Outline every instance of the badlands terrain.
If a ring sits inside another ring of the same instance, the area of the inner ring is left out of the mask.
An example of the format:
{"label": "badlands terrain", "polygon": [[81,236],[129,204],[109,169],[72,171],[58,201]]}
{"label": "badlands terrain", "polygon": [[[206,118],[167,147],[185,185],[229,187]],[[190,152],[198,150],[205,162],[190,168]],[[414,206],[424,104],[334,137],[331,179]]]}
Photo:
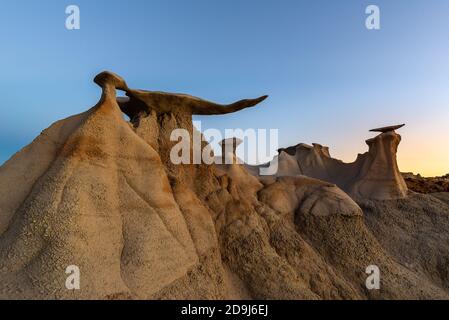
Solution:
{"label": "badlands terrain", "polygon": [[416,175],[412,173],[403,173],[404,178],[409,189],[419,193],[429,194],[445,193],[449,192],[449,174],[439,177],[422,177],[420,174]]}
{"label": "badlands terrain", "polygon": [[[368,151],[351,164],[331,158],[328,148],[318,144],[301,144],[280,150],[275,160],[279,170],[272,176],[261,176],[259,171],[270,164],[257,167],[244,164],[172,164],[169,152],[175,144],[169,137],[174,129],[183,128],[193,135],[192,115],[220,115],[255,106],[266,98],[242,100],[230,105],[221,105],[186,95],[130,89],[123,79],[113,73],[103,72],[93,80],[102,88],[101,100],[85,112],[54,123],[32,142],[0,167],[0,299],[41,299],[449,299],[449,193],[445,190],[428,188],[421,193],[412,177],[402,175],[395,160],[401,137],[397,132],[401,125],[374,129],[373,138],[367,141]],[[80,290],[67,290],[65,269],[72,264],[80,267],[81,283]],[[377,265],[380,271],[380,290],[368,290],[366,267]],[[125,91],[128,98],[116,98],[116,89]],[[224,156],[237,160],[234,147]],[[123,113],[132,120],[124,120]]]}

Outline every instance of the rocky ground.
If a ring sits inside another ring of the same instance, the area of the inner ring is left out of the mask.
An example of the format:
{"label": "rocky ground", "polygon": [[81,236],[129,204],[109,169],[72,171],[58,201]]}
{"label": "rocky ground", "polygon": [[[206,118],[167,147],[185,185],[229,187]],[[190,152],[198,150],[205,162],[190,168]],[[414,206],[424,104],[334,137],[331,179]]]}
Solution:
{"label": "rocky ground", "polygon": [[419,175],[409,174],[411,173],[403,174],[404,178],[409,189],[415,192],[427,194],[428,193],[449,192],[449,174],[439,177],[423,177]]}

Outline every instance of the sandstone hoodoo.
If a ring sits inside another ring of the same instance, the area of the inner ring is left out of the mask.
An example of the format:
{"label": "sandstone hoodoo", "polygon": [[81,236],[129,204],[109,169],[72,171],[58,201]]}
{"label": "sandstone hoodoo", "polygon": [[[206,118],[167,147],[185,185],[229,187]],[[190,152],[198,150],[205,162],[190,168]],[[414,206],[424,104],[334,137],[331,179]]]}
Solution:
{"label": "sandstone hoodoo", "polygon": [[156,91],[138,90],[130,89],[123,78],[113,73],[105,71],[96,76],[94,80],[104,91],[103,96],[115,96],[115,89],[125,91],[128,98],[121,97],[116,99],[121,109],[131,120],[143,113],[150,113],[154,111],[158,114],[173,114],[175,113],[193,115],[219,115],[236,112],[246,108],[252,107],[265,100],[268,96],[262,96],[256,99],[244,99],[228,105],[219,104],[185,94],[179,94]]}
{"label": "sandstone hoodoo", "polygon": [[329,148],[316,143],[311,146],[303,143],[292,147],[280,149],[278,159],[279,165],[278,176],[294,176],[300,174],[337,184],[341,188],[355,199],[363,199],[386,200],[405,198],[408,190],[397,164],[397,150],[402,137],[394,131],[405,125],[398,125],[369,130],[375,132],[382,132],[377,136],[366,141],[370,151],[359,155],[354,163],[345,163],[330,156]]}
{"label": "sandstone hoodoo", "polygon": [[[102,89],[101,100],[88,111],[54,123],[30,144],[16,154],[0,168],[0,298],[61,299],[419,299],[449,299],[449,284],[445,261],[449,261],[449,205],[433,196],[407,193],[396,174],[396,150],[401,137],[393,131],[384,132],[367,142],[371,149],[352,165],[330,158],[328,149],[319,145],[299,145],[280,152],[279,175],[261,178],[244,164],[175,164],[170,161],[170,151],[175,143],[170,137],[173,130],[181,128],[192,134],[201,134],[192,127],[192,114],[222,114],[243,110],[262,102],[266,97],[244,100],[228,105],[220,105],[187,95],[130,89],[123,79],[109,71],[96,76],[95,81]],[[371,290],[366,286],[367,266],[376,265],[381,272],[381,290]],[[81,278],[79,291],[66,288],[67,267],[79,268]],[[124,90],[128,97],[116,99],[116,90]],[[129,116],[129,122],[124,119],[123,112]],[[209,145],[203,141],[202,149]]]}
{"label": "sandstone hoodoo", "polygon": [[227,139],[223,139],[219,144],[222,148],[221,152],[222,152],[221,162],[224,164],[240,163],[243,162],[239,159],[237,159],[236,150],[239,145],[242,144],[243,140],[236,138],[229,138]]}

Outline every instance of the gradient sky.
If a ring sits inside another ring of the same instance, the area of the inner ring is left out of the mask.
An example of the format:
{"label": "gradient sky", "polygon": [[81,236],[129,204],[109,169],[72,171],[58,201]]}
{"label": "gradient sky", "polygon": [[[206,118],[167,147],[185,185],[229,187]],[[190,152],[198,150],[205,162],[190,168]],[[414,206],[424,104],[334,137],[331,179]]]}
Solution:
{"label": "gradient sky", "polygon": [[[357,154],[367,150],[364,140],[373,136],[367,130],[379,126],[403,123],[408,125],[399,131],[403,138],[398,154],[400,170],[418,172],[425,175],[441,175],[449,172],[449,0],[416,0],[374,1],[353,0],[329,1],[199,0],[60,1],[14,1],[1,2],[0,19],[0,92],[1,96],[0,145],[0,164],[6,160],[56,120],[84,111],[95,104],[99,97],[99,89],[91,80],[101,70],[111,70],[123,76],[132,88],[182,92],[225,103],[238,99],[269,94],[270,98],[258,108],[226,116],[200,117],[203,128],[280,128],[280,146],[316,142],[330,146],[331,155],[348,162],[355,160]],[[381,31],[370,31],[365,28],[365,7],[370,4],[379,5],[381,12]],[[71,4],[79,5],[81,12],[81,30],[68,31],[65,27],[65,7]]]}

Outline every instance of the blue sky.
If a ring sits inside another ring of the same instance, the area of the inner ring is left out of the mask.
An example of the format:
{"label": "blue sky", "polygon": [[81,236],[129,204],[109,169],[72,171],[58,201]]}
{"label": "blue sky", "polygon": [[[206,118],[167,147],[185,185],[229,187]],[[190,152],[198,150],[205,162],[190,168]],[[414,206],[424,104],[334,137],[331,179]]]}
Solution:
{"label": "blue sky", "polygon": [[[99,97],[99,89],[91,80],[101,70],[111,70],[123,76],[131,87],[187,93],[223,103],[238,99],[269,94],[270,98],[258,108],[226,116],[200,118],[203,128],[279,128],[281,146],[317,142],[330,146],[332,155],[352,162],[358,153],[366,151],[364,140],[372,136],[367,129],[389,124],[408,123],[400,132],[404,138],[399,151],[400,169],[431,175],[449,173],[449,89],[449,0],[416,0],[374,1],[352,0],[331,1],[319,0],[302,1],[296,0],[230,0],[224,1],[206,0],[52,1],[15,1],[2,2],[0,13],[0,92],[1,96],[0,145],[0,164],[26,144],[54,121],[83,111],[95,104]],[[379,5],[381,12],[381,30],[375,31],[365,29],[365,7],[370,4]],[[81,11],[81,29],[70,31],[65,28],[65,7],[72,4],[78,5]]]}

